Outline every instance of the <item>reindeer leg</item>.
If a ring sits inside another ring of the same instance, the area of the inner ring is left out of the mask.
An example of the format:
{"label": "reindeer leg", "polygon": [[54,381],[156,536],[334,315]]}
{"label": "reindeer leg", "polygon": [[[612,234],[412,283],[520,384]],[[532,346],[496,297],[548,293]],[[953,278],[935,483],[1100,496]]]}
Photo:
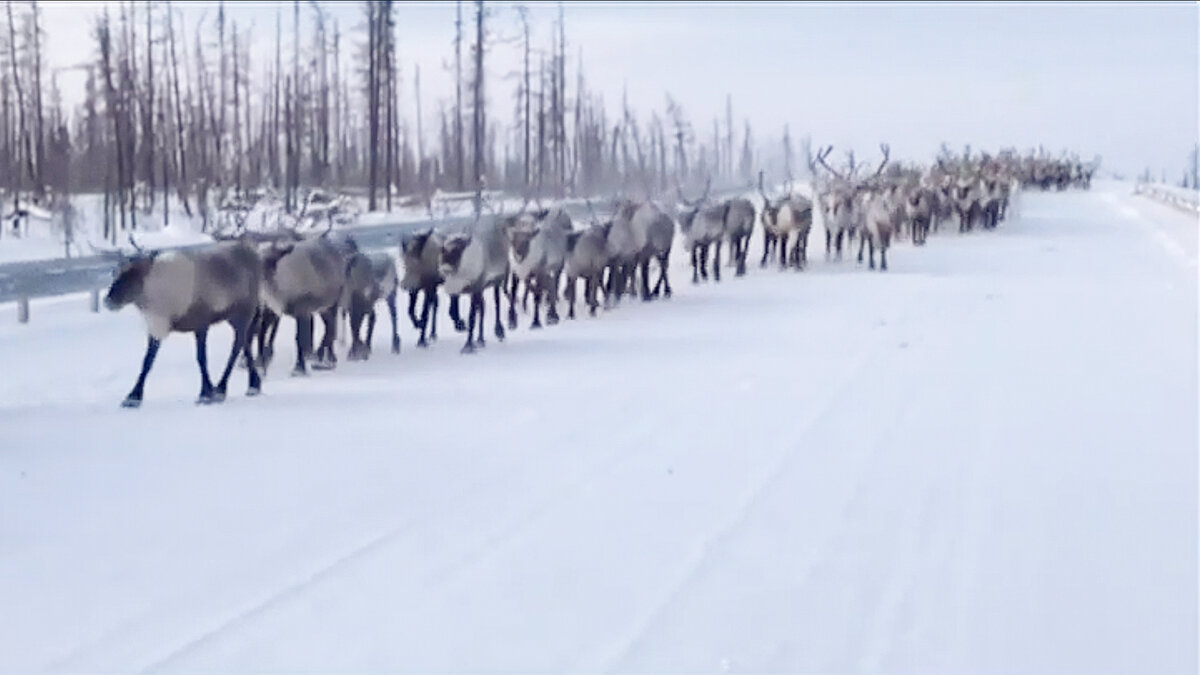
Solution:
{"label": "reindeer leg", "polygon": [[369,358],[373,344],[373,334],[377,317],[376,309],[373,304],[367,314],[367,336],[363,348],[363,359]]}
{"label": "reindeer leg", "polygon": [[766,267],[770,256],[771,244],[773,238],[771,234],[764,229],[763,250],[763,254],[760,263],[760,267]]}
{"label": "reindeer leg", "polygon": [[714,282],[720,282],[720,266],[722,246],[723,242],[719,237],[715,243],[715,247],[713,267]]}
{"label": "reindeer leg", "polygon": [[699,283],[699,245],[693,244],[691,251],[691,264],[693,272],[693,277],[692,281],[694,285]]}
{"label": "reindeer leg", "polygon": [[[244,351],[247,340],[248,331],[253,321],[253,314],[232,318],[229,322],[234,331],[234,341],[222,375],[213,393],[212,402],[219,403],[225,401],[228,381],[230,377],[236,360],[239,354]],[[254,377],[251,375],[251,389],[253,389]]]}
{"label": "reindeer leg", "polygon": [[[534,309],[533,320],[530,326],[531,329],[541,329],[542,325],[540,317],[540,309],[542,293],[540,277],[536,275],[530,279],[536,281],[537,285],[536,292],[533,293],[534,301]],[[527,289],[533,285],[527,282]]]}
{"label": "reindeer leg", "polygon": [[437,338],[437,320],[438,310],[440,303],[436,285],[431,288],[426,288],[425,293],[425,309],[428,313],[429,323],[429,334],[428,338],[430,342],[436,342]]}
{"label": "reindeer leg", "polygon": [[400,339],[398,334],[397,315],[396,291],[393,292],[387,296],[386,302],[389,310],[392,328],[392,353],[399,353],[400,349]]}
{"label": "reindeer leg", "polygon": [[[408,314],[413,327],[420,330],[424,331],[424,327],[423,325],[424,319],[418,319],[415,311],[418,294],[420,289],[409,291]],[[428,296],[426,296],[426,301],[427,303]]]}
{"label": "reindeer leg", "polygon": [[870,236],[867,241],[869,249],[869,269],[875,269],[874,255],[875,247],[875,240],[874,236]]}
{"label": "reindeer leg", "polygon": [[450,317],[454,323],[455,331],[460,332],[467,330],[467,324],[461,319],[460,306],[460,295],[457,294],[450,297],[451,302],[449,310]]}
{"label": "reindeer leg", "polygon": [[305,362],[307,358],[311,357],[313,336],[313,319],[311,314],[304,314],[295,316],[296,325],[297,362],[292,372],[292,376],[304,376],[308,374]]}
{"label": "reindeer leg", "polygon": [[562,271],[560,269],[553,274],[547,276],[548,287],[544,292],[545,302],[548,304],[546,325],[555,325],[560,322],[560,317],[557,308],[558,295]]}
{"label": "reindeer leg", "polygon": [[568,276],[566,282],[566,286],[564,290],[568,304],[568,312],[567,316],[568,320],[575,320],[576,280],[574,277]]}
{"label": "reindeer leg", "polygon": [[161,343],[161,340],[149,335],[146,351],[144,355],[141,370],[138,378],[134,386],[120,406],[130,408],[136,408],[140,406],[143,396],[144,384],[148,374],[154,362]]}
{"label": "reindeer leg", "polygon": [[786,270],[788,263],[788,245],[790,236],[790,232],[785,232],[778,236],[780,270]]}
{"label": "reindeer leg", "polygon": [[478,314],[478,306],[481,299],[479,294],[472,293],[469,298],[469,305],[467,325],[468,340],[460,352],[467,354],[473,353],[477,350],[474,339],[476,322]]}
{"label": "reindeer leg", "polygon": [[859,245],[860,243],[857,259],[857,261],[860,265],[863,261],[863,256],[864,248],[867,242],[867,237],[865,233],[859,233]]}
{"label": "reindeer leg", "polygon": [[195,332],[196,359],[201,375],[201,390],[196,402],[200,404],[212,403],[213,393],[213,385],[209,377],[207,362],[207,350],[206,345],[208,328],[204,327]]}
{"label": "reindeer leg", "polygon": [[510,299],[508,313],[508,328],[514,331],[517,327],[517,314],[515,304],[515,299],[518,289],[520,280],[516,273],[513,273],[511,277],[511,286],[505,290]]}
{"label": "reindeer leg", "polygon": [[[494,303],[495,325],[494,330],[495,336],[500,342],[505,339],[505,331],[500,319],[501,295],[501,290],[498,284],[494,286]],[[480,333],[479,340],[480,346],[483,346],[483,327],[484,305],[483,295],[481,291],[480,296]]]}

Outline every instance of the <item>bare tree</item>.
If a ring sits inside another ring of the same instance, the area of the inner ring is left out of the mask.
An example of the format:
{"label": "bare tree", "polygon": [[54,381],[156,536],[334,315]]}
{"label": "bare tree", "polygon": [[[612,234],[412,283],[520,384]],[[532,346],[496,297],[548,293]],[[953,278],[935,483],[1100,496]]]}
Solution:
{"label": "bare tree", "polygon": [[484,9],[483,0],[476,0],[476,39],[474,49],[475,63],[473,89],[474,93],[473,111],[474,115],[474,173],[473,180],[475,187],[475,216],[480,216],[482,208],[482,195],[484,176],[484,150],[485,136],[484,85],[485,73],[483,68],[484,60]]}

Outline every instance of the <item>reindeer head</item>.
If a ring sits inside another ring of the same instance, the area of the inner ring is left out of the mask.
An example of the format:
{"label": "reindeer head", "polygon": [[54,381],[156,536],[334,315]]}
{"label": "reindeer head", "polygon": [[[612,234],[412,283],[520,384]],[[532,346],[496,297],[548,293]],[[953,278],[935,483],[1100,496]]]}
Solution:
{"label": "reindeer head", "polygon": [[511,229],[507,233],[512,254],[515,261],[519,262],[523,262],[528,256],[532,247],[532,243],[534,239],[540,231],[540,227],[536,226],[524,226]]}
{"label": "reindeer head", "polygon": [[104,302],[105,306],[110,310],[116,311],[129,304],[135,302],[142,296],[145,278],[149,273],[159,252],[141,252],[134,257],[125,259],[114,272],[114,279],[108,290]]}
{"label": "reindeer head", "polygon": [[458,271],[464,253],[472,238],[472,234],[460,233],[447,238],[442,247],[439,272],[440,271],[443,277],[449,277]]}

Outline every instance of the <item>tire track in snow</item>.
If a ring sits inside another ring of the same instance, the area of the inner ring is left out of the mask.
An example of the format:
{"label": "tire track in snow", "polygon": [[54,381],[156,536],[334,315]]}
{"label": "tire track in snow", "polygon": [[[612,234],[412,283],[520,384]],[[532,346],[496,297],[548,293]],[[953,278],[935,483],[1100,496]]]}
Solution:
{"label": "tire track in snow", "polygon": [[[637,650],[644,635],[672,604],[690,581],[701,571],[714,550],[727,540],[748,517],[752,509],[802,455],[799,447],[793,446],[781,454],[734,509],[705,536],[685,559],[674,576],[674,581],[660,593],[643,614],[632,622],[632,629],[622,635],[598,662],[604,664],[596,671],[613,672]],[[864,348],[854,365],[836,381],[818,406],[811,410],[802,423],[795,427],[797,435],[803,435],[825,416],[871,363],[889,344],[892,331],[886,331],[875,342]],[[903,301],[891,306],[895,311],[886,323],[893,324],[904,316],[923,288],[923,284],[914,284],[915,289],[905,296]],[[857,486],[861,485],[862,471],[858,470]],[[868,462],[864,461],[860,466],[866,466]]]}

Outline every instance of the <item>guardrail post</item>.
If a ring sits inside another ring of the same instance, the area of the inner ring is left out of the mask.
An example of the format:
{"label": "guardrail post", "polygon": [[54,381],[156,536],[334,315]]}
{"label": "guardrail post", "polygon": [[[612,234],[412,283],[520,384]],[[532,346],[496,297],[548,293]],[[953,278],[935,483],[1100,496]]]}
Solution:
{"label": "guardrail post", "polygon": [[24,296],[19,299],[17,304],[18,314],[18,322],[22,324],[28,324],[30,315],[29,298]]}
{"label": "guardrail post", "polygon": [[99,289],[93,287],[90,294],[90,311],[93,313],[99,313]]}

